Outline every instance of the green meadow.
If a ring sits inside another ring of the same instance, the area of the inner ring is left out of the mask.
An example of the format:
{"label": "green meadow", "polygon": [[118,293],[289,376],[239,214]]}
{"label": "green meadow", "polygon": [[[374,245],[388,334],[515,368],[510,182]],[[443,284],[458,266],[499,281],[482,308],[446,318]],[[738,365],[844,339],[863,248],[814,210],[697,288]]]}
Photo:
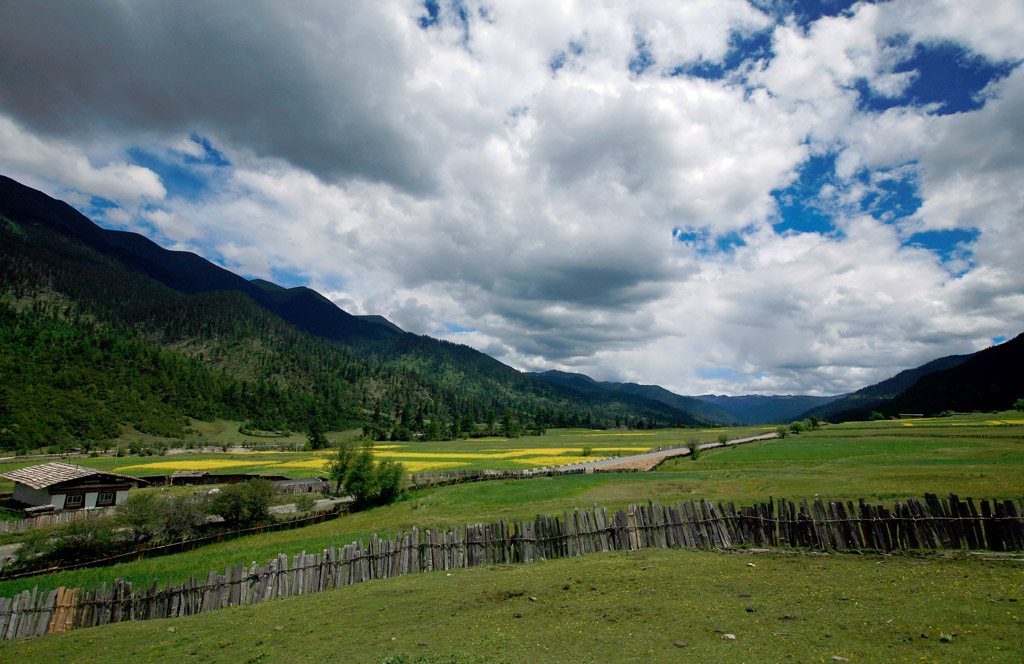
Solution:
{"label": "green meadow", "polygon": [[[472,483],[409,492],[402,501],[303,529],[247,537],[210,546],[192,552],[103,568],[89,569],[0,583],[0,597],[31,587],[93,586],[115,577],[148,584],[155,578],[177,582],[239,562],[264,561],[280,553],[312,552],[374,534],[389,535],[416,527],[450,526],[509,518],[528,518],[596,504],[616,508],[651,499],[667,502],[696,498],[747,503],[781,497],[796,499],[818,495],[827,499],[855,500],[859,498],[887,504],[901,498],[921,496],[926,492],[984,498],[1007,498],[1024,496],[1024,428],[1014,426],[1021,417],[1016,413],[1003,413],[1004,419],[989,415],[914,422],[865,423],[827,426],[817,431],[759,443],[705,451],[696,460],[684,456],[648,473],[607,473]],[[685,440],[695,435],[693,430],[663,430],[639,437],[628,432],[591,432],[578,430],[510,440],[494,439],[433,443],[408,443],[392,449],[428,454],[503,455],[510,451],[575,449],[582,441],[609,440],[599,445],[637,451]],[[216,454],[129,458],[124,464],[157,463],[180,456],[198,460],[227,457],[260,458],[281,453]],[[291,452],[293,463],[319,462],[320,454]],[[487,458],[466,460],[476,467],[486,467]],[[715,440],[719,431],[703,431],[701,438]],[[728,430],[730,438],[750,434]],[[111,458],[81,460],[110,463]],[[495,462],[517,458],[500,456]]]}
{"label": "green meadow", "polygon": [[699,662],[793,662],[1018,663],[1024,659],[1024,562],[940,557],[717,553],[691,550],[653,550],[602,554],[515,566],[498,566],[413,575],[180,619],[122,623],[0,645],[0,660],[27,663],[214,662],[369,663]]}
{"label": "green meadow", "polygon": [[[769,431],[771,427],[748,427],[732,429],[668,429],[643,431],[553,430],[542,436],[528,436],[512,439],[492,437],[450,441],[381,442],[374,445],[377,456],[403,462],[408,472],[430,472],[447,470],[520,469],[562,464],[596,458],[643,452],[657,446],[715,441],[723,432],[733,438]],[[285,441],[249,438],[235,441],[224,452],[218,446],[202,452],[185,449],[161,456],[93,456],[80,455],[70,459],[73,463],[144,478],[155,475],[166,475],[176,470],[205,470],[212,473],[254,473],[283,475],[291,477],[309,477],[321,475],[330,450],[301,451],[305,438],[293,436]],[[13,460],[0,464],[0,473],[40,461]],[[359,430],[329,433],[328,438],[331,442],[358,437]],[[295,446],[300,450],[286,451],[265,449],[276,445]],[[13,485],[10,481],[0,479],[0,491],[10,491]],[[262,448],[239,451],[242,444]],[[224,423],[219,423],[227,431],[233,430]],[[590,456],[584,456],[584,448],[589,448]]]}
{"label": "green meadow", "polygon": [[[178,621],[118,625],[0,646],[0,659],[15,661],[193,661],[364,661],[368,662],[671,661],[828,661],[833,654],[854,661],[1020,662],[1024,656],[1020,626],[1024,569],[1019,555],[1007,560],[983,560],[970,556],[865,556],[778,552],[753,556],[692,551],[649,551],[596,556],[524,566],[466,570],[389,580]],[[298,530],[245,537],[187,553],[114,566],[0,582],[0,597],[31,587],[96,586],[118,577],[140,584],[180,582],[235,563],[263,562],[278,554],[316,551],[378,534],[389,535],[411,529],[536,516],[595,504],[615,508],[650,499],[666,502],[694,498],[747,503],[772,497],[868,500],[885,504],[930,492],[982,498],[1007,498],[1024,496],[1024,415],[1009,412],[926,420],[831,425],[783,439],[707,451],[667,462],[650,473],[608,473],[474,483],[409,492],[400,502]],[[536,458],[572,458],[587,445],[594,454],[640,451],[659,445],[716,440],[722,430],[682,430],[602,432],[575,430],[514,439],[395,443],[377,446],[397,460],[463,464],[465,468],[533,467]],[[119,458],[120,473],[167,474],[159,462],[229,461],[236,464],[214,472],[274,472],[292,463],[295,476],[313,474],[324,455],[307,452],[246,452]],[[110,468],[113,458],[81,459],[82,463]],[[763,430],[726,430],[731,439]],[[564,649],[568,638],[580,638],[580,648]],[[735,633],[737,641],[722,641],[723,633]]]}

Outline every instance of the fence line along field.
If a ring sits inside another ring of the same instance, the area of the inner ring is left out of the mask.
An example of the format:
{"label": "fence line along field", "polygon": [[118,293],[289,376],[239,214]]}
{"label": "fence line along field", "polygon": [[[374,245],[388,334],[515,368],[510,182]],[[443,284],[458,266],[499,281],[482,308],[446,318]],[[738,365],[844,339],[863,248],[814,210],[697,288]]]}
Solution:
{"label": "fence line along field", "polygon": [[542,515],[531,521],[502,521],[447,530],[413,528],[412,532],[326,549],[320,554],[297,554],[289,567],[288,555],[281,554],[265,566],[234,564],[221,575],[211,570],[204,581],[161,587],[156,579],[149,588],[138,588],[120,579],[93,590],[58,588],[48,592],[26,591],[12,598],[0,598],[0,639],[30,637],[117,622],[188,616],[233,606],[242,606],[369,581],[425,572],[499,564],[526,563],[605,552],[663,548],[803,547],[824,551],[956,549],[1015,551],[1024,549],[1024,500],[982,501],[928,495],[924,501],[912,500],[896,504],[894,511],[861,500],[858,504],[816,501],[797,504],[783,500],[740,507],[697,500],[666,507],[653,502],[610,513],[605,507],[565,512],[563,519]]}

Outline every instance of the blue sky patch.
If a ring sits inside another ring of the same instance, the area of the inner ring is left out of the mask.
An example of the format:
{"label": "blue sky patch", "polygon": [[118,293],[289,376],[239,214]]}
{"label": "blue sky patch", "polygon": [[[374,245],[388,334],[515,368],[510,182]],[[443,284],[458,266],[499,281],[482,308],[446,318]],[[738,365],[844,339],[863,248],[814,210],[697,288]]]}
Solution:
{"label": "blue sky patch", "polygon": [[[419,27],[425,30],[439,24],[443,17],[461,29],[463,33],[461,43],[464,47],[468,44],[470,37],[470,24],[469,20],[470,14],[461,0],[449,0],[443,9],[441,3],[436,0],[424,0],[422,5],[427,14],[420,16],[417,20]],[[485,13],[481,12],[481,17],[487,18]]]}
{"label": "blue sky patch", "polygon": [[997,345],[1002,343],[1006,341],[1009,337],[1001,335],[992,338],[993,345]]}
{"label": "blue sky patch", "polygon": [[738,70],[745,62],[770,58],[772,54],[772,36],[774,28],[747,34],[734,31],[730,37],[730,47],[724,58],[720,61],[712,61],[702,59],[682,65],[673,69],[668,75],[677,76],[683,75],[710,80],[722,80],[728,73]]}
{"label": "blue sky patch", "polygon": [[440,10],[439,3],[435,0],[424,0],[423,6],[427,13],[418,19],[418,24],[422,29],[426,29],[438,23]]}
{"label": "blue sky patch", "polygon": [[635,49],[628,66],[631,73],[636,76],[642,75],[655,64],[654,58],[643,35],[638,32],[634,36]]}
{"label": "blue sky patch", "polygon": [[[894,174],[894,177],[877,179],[871,192],[865,195],[861,202],[862,210],[879,220],[888,223],[910,215],[917,211],[923,202],[918,193],[918,184],[915,172],[910,172],[905,174]],[[870,181],[871,174],[866,170],[858,174],[862,181]],[[877,173],[894,173],[889,171],[877,171]]]}
{"label": "blue sky patch", "polygon": [[568,46],[565,50],[560,50],[553,55],[548,64],[549,69],[554,73],[563,68],[570,57],[575,57],[581,55],[584,51],[583,45],[571,40]]}
{"label": "blue sky patch", "polygon": [[159,176],[169,196],[174,196],[193,200],[199,198],[208,186],[208,179],[205,175],[178,162],[166,159],[142,148],[134,147],[128,149],[127,153],[134,164],[147,168]]}
{"label": "blue sky patch", "polygon": [[734,369],[723,367],[713,367],[715,368],[703,369],[696,369],[695,373],[698,377],[705,378],[722,378],[735,375],[736,371]]}
{"label": "blue sky patch", "polygon": [[915,72],[914,79],[900,96],[892,98],[877,95],[869,89],[865,80],[858,81],[855,86],[859,94],[858,109],[879,112],[897,106],[919,106],[931,104],[940,104],[935,113],[941,115],[976,110],[984,105],[984,99],[979,98],[979,94],[988,84],[1007,75],[1021,63],[993,63],[957,44],[946,42],[937,44],[916,44],[912,56],[895,67],[895,73]]}
{"label": "blue sky patch", "polygon": [[190,140],[204,149],[204,155],[201,159],[189,154],[183,155],[185,163],[192,164],[202,164],[220,167],[230,166],[231,163],[224,154],[215,148],[213,146],[209,139],[193,132],[190,136]]}
{"label": "blue sky patch", "polygon": [[[853,6],[859,0],[751,0],[752,4],[777,19],[780,23],[791,16],[798,26],[805,28],[815,21],[825,16],[837,16],[845,12]],[[872,0],[865,0],[869,2],[873,4]]]}
{"label": "blue sky patch", "polygon": [[709,228],[675,227],[672,232],[673,240],[682,244],[691,244],[701,254],[726,253],[746,244],[745,240],[740,232],[732,232],[712,237],[711,233]]}
{"label": "blue sky patch", "polygon": [[434,331],[433,334],[440,335],[451,333],[465,333],[476,332],[478,329],[471,327],[464,327],[453,323],[443,322],[444,327]]}
{"label": "blue sky patch", "polygon": [[818,195],[823,186],[836,184],[835,168],[836,154],[813,155],[800,167],[797,179],[787,188],[771,192],[777,202],[780,221],[773,225],[778,234],[788,231],[805,232],[826,232],[832,229],[832,221],[830,216],[822,211],[818,204]]}
{"label": "blue sky patch", "polygon": [[956,259],[964,259],[970,255],[970,246],[978,237],[981,233],[976,229],[950,229],[948,230],[931,230],[912,235],[904,244],[908,246],[915,246],[927,249],[937,254],[941,259],[943,263]]}
{"label": "blue sky patch", "polygon": [[717,237],[715,242],[719,252],[729,252],[740,246],[745,246],[745,241],[739,232],[732,232]]}

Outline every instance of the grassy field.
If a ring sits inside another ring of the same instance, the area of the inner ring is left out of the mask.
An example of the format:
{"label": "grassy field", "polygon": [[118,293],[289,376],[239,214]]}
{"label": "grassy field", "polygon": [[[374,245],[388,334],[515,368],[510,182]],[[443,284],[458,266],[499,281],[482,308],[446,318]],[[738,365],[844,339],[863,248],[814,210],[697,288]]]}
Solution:
{"label": "grassy field", "polygon": [[[0,597],[31,587],[96,586],[117,577],[148,585],[154,580],[179,582],[234,563],[263,562],[279,553],[295,554],[409,529],[532,516],[596,504],[615,508],[651,498],[665,502],[698,497],[746,503],[773,497],[865,498],[882,503],[930,492],[983,498],[1024,496],[1024,430],[1019,412],[932,420],[835,425],[785,439],[705,452],[697,459],[672,460],[653,473],[603,474],[478,483],[418,491],[398,503],[304,529],[243,538],[183,554],[122,565],[0,583]],[[618,619],[584,629],[595,650],[580,650],[565,661],[659,661],[681,656],[698,661],[827,661],[832,653],[861,661],[1022,661],[1018,617],[1024,571],[1018,562],[771,554],[755,558],[757,574],[744,577],[764,584],[751,596],[773,598],[755,613],[731,615],[728,625],[714,620],[724,606],[711,589],[728,586],[732,577],[718,572],[740,556],[685,551],[643,553],[679,573],[660,578],[653,591],[676,599],[659,608],[634,599],[631,604],[650,626],[634,625],[600,593],[582,594],[569,603],[582,620],[600,610]],[[410,663],[425,654],[429,661],[557,661],[543,647],[557,648],[566,635],[516,649],[510,646],[558,622],[518,595],[500,599],[509,578],[536,596],[556,577],[579,579],[579,586],[616,588],[608,573],[631,557],[620,554],[516,568],[458,572],[451,578],[483,579],[460,599],[451,595],[449,578],[436,575],[382,582],[321,595],[203,616],[195,652],[215,657],[216,643],[231,643],[241,649],[220,661],[243,661],[264,652],[269,661],[298,653],[302,637],[283,634],[293,627],[331,623],[325,652],[338,653],[338,643],[353,647],[352,661],[380,661],[392,654],[406,652]],[[541,456],[565,457],[581,446],[629,451],[691,440],[694,430],[645,432],[560,431],[541,437],[405,444],[379,448],[402,461],[462,462],[468,467],[500,467],[496,463],[523,463]],[[135,623],[60,637],[61,645],[46,646],[51,640],[0,647],[0,661],[12,653],[37,661],[30,653],[78,652],[98,634],[115,633],[134,644],[144,632],[165,645],[137,651],[139,659],[177,660],[186,644],[164,627]],[[410,616],[399,644],[391,644],[376,631],[331,621],[329,606],[344,606],[344,614],[395,625]],[[832,603],[810,591],[818,564],[834,570],[826,586],[873,607],[870,615],[843,613],[856,602]],[[312,454],[248,453],[239,462],[269,457],[277,466],[320,460]],[[262,624],[286,624],[287,630],[250,639],[241,624],[250,619]],[[795,611],[789,604],[806,595],[819,603],[800,609],[800,631],[774,614]],[[509,621],[501,641],[493,625],[514,605],[524,618]],[[949,602],[952,590],[985,599],[982,606]],[[695,625],[676,637],[665,630],[696,616]],[[734,631],[739,640],[724,646],[716,629]],[[237,455],[193,454],[182,460],[226,459]],[[161,462],[173,457],[132,458],[122,463]],[[466,620],[490,624],[489,631],[469,630]],[[958,634],[948,643],[939,643],[938,631]],[[686,649],[666,644],[665,639],[690,641]],[[900,577],[876,576],[883,570],[900,570]],[[719,431],[704,431],[699,437],[714,441]],[[969,657],[983,643],[987,657]],[[70,655],[65,661],[94,661],[83,655]],[[639,630],[635,645],[628,637],[630,627]],[[633,593],[627,583],[615,592]],[[431,629],[437,618],[447,627]],[[729,430],[730,438],[748,434]],[[773,636],[772,631],[800,636]]]}
{"label": "grassy field", "polygon": [[[665,464],[657,472],[621,474],[610,473],[476,483],[413,492],[398,503],[304,529],[243,538],[183,554],[105,568],[68,572],[26,580],[0,582],[0,597],[36,585],[49,588],[61,585],[93,587],[116,576],[148,585],[155,578],[179,582],[239,562],[264,561],[278,554],[314,551],[368,537],[370,533],[391,534],[416,527],[450,526],[509,518],[527,518],[595,504],[616,508],[651,498],[665,502],[694,498],[751,502],[776,497],[799,498],[817,495],[833,499],[866,498],[879,503],[930,492],[984,498],[1024,496],[1024,429],[964,418],[919,423],[909,428],[898,422],[828,427],[815,433],[703,453],[696,461],[685,458]],[[532,445],[546,437],[554,444],[588,437],[585,432],[563,432],[559,435],[508,441],[469,441],[478,453],[492,446]],[[678,432],[658,432],[659,445],[686,435]],[[436,453],[458,443],[418,443]],[[973,427],[958,426],[965,421],[976,421]],[[969,436],[965,438],[943,438],[944,434]]]}
{"label": "grassy field", "polygon": [[[636,431],[553,430],[546,435],[510,439],[494,437],[464,440],[429,442],[424,441],[377,443],[374,448],[378,456],[401,461],[409,472],[426,472],[450,469],[490,469],[495,470],[531,468],[582,461],[584,447],[591,448],[591,459],[645,451],[655,446],[715,441],[722,432],[736,438],[771,429],[749,427],[732,429],[675,429]],[[163,456],[79,456],[72,461],[89,467],[141,477],[169,474],[176,470],[204,470],[214,473],[254,473],[286,475],[292,477],[320,476],[330,451],[222,451],[218,451],[173,453]],[[39,461],[13,460],[0,464],[1,473]],[[330,433],[330,441],[358,436],[359,430]],[[10,491],[14,483],[0,478],[0,491]]]}
{"label": "grassy field", "polygon": [[381,581],[249,607],[232,608],[186,619],[125,623],[0,645],[0,659],[11,662],[81,663],[154,662],[467,662],[966,662],[1018,663],[1024,659],[1024,562],[934,557],[831,556],[781,553],[752,555],[660,550],[606,554],[527,565],[438,572]]}

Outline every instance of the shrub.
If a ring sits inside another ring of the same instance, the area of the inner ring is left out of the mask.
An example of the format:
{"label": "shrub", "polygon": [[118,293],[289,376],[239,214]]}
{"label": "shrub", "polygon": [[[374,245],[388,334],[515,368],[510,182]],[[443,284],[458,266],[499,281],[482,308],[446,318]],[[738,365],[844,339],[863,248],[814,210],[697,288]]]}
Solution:
{"label": "shrub", "polygon": [[162,532],[168,515],[167,501],[156,493],[131,491],[126,500],[116,506],[115,510],[117,523],[129,533],[133,543],[140,544],[154,538]]}
{"label": "shrub", "polygon": [[164,500],[163,508],[165,512],[164,519],[160,536],[165,543],[171,543],[192,538],[207,521],[207,515],[204,509],[187,495],[179,495]]}
{"label": "shrub", "polygon": [[296,508],[299,512],[309,512],[315,507],[317,500],[315,495],[311,493],[303,493],[298,495],[295,502]]}
{"label": "shrub", "polygon": [[23,542],[16,555],[16,568],[31,569],[84,562],[117,554],[126,548],[126,542],[115,530],[113,520],[109,518],[94,518],[90,517],[74,521],[54,531],[48,528],[34,529]]}
{"label": "shrub", "polygon": [[255,479],[225,487],[210,503],[210,512],[222,517],[228,525],[238,527],[247,527],[268,520],[270,516],[269,512],[270,500],[276,492],[276,488],[269,480]]}
{"label": "shrub", "polygon": [[372,444],[366,444],[361,451],[356,454],[350,465],[344,480],[345,489],[355,500],[353,507],[357,510],[376,505],[387,504],[397,499],[404,489],[404,466],[392,460],[383,460],[376,462],[373,457]]}

